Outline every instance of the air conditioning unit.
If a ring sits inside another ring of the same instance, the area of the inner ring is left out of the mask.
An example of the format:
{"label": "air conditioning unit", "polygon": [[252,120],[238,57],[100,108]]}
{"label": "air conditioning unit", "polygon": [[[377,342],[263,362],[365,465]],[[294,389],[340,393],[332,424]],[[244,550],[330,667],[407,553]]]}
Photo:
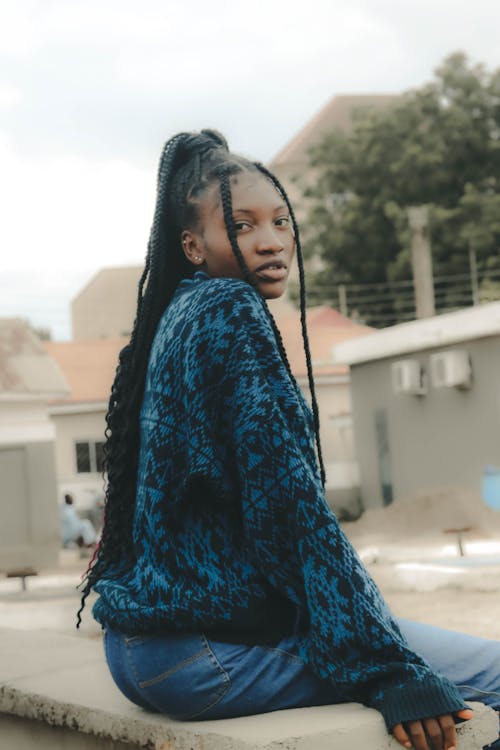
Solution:
{"label": "air conditioning unit", "polygon": [[391,375],[393,391],[397,394],[407,394],[421,396],[427,393],[426,375],[419,361],[415,359],[408,359],[394,362],[391,367]]}
{"label": "air conditioning unit", "polygon": [[430,355],[430,370],[432,386],[436,388],[450,387],[465,388],[470,388],[472,384],[472,370],[471,361],[468,352],[464,350],[449,350]]}

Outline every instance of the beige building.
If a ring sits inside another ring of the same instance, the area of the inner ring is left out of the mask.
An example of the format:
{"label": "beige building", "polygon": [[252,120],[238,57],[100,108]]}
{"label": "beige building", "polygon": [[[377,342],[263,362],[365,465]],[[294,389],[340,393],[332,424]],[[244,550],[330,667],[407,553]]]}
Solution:
{"label": "beige building", "polygon": [[60,544],[59,517],[57,499],[55,459],[55,431],[48,412],[48,400],[58,397],[65,397],[68,393],[68,385],[61,371],[53,360],[43,349],[41,343],[25,322],[19,319],[2,319],[0,325],[0,570],[13,573],[39,569],[56,563]]}
{"label": "beige building", "polygon": [[56,447],[55,457],[56,461],[59,501],[66,492],[72,494],[79,510],[89,510],[103,498],[102,449],[104,441],[105,419],[111,387],[118,360],[119,351],[127,342],[126,338],[62,342],[44,342],[45,351],[55,360],[64,373],[70,388],[70,395],[51,401],[50,414],[55,429]]}
{"label": "beige building", "polygon": [[103,268],[95,274],[73,300],[71,305],[72,333],[73,340],[116,338],[129,336],[132,330],[137,301],[139,279],[142,272],[142,266],[126,266],[122,267]]}

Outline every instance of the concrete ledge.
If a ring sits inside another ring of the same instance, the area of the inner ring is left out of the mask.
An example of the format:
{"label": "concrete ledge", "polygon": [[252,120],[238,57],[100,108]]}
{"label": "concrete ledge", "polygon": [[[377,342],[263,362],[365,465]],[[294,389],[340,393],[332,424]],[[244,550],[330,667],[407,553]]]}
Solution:
{"label": "concrete ledge", "polygon": [[[4,629],[0,633],[0,749],[45,750],[129,750],[142,748],[148,750],[318,750],[351,750],[358,747],[367,750],[401,750],[401,746],[387,734],[382,718],[378,712],[355,703],[284,711],[233,720],[179,723],[144,711],[128,702],[115,687],[105,665],[100,641],[48,633],[25,633]],[[478,750],[498,737],[498,717],[494,711],[480,704],[472,704],[476,711],[475,719],[458,726],[459,750]]]}

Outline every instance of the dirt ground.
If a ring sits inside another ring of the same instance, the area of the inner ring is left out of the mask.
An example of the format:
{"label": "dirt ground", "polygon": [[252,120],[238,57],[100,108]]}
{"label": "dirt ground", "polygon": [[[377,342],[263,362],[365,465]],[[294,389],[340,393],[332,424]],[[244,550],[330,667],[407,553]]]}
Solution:
{"label": "dirt ground", "polygon": [[[482,501],[478,494],[461,488],[444,487],[433,491],[423,491],[385,508],[370,509],[355,523],[344,524],[344,530],[356,548],[394,613],[398,616],[482,637],[500,640],[500,513],[490,510]],[[415,566],[443,559],[449,562],[458,556],[457,534],[449,530],[459,528],[468,529],[462,535],[466,556],[473,564],[470,570],[444,585],[437,580],[441,574],[439,568],[415,572],[417,582],[401,578],[401,568]]]}
{"label": "dirt ground", "polygon": [[395,615],[408,619],[495,640],[500,640],[500,595],[498,591],[463,591],[455,589],[444,588],[433,591],[421,592],[382,591],[385,598]]}

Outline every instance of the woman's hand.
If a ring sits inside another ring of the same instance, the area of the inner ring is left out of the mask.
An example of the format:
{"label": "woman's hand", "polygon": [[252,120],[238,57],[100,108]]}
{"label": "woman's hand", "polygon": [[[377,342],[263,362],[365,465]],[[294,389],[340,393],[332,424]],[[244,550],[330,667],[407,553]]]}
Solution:
{"label": "woman's hand", "polygon": [[[392,730],[393,735],[404,747],[416,750],[457,750],[457,737],[453,715],[447,714],[432,718],[425,719],[418,721],[412,721],[395,725]],[[470,708],[456,712],[455,716],[465,720],[471,719],[474,713]]]}

